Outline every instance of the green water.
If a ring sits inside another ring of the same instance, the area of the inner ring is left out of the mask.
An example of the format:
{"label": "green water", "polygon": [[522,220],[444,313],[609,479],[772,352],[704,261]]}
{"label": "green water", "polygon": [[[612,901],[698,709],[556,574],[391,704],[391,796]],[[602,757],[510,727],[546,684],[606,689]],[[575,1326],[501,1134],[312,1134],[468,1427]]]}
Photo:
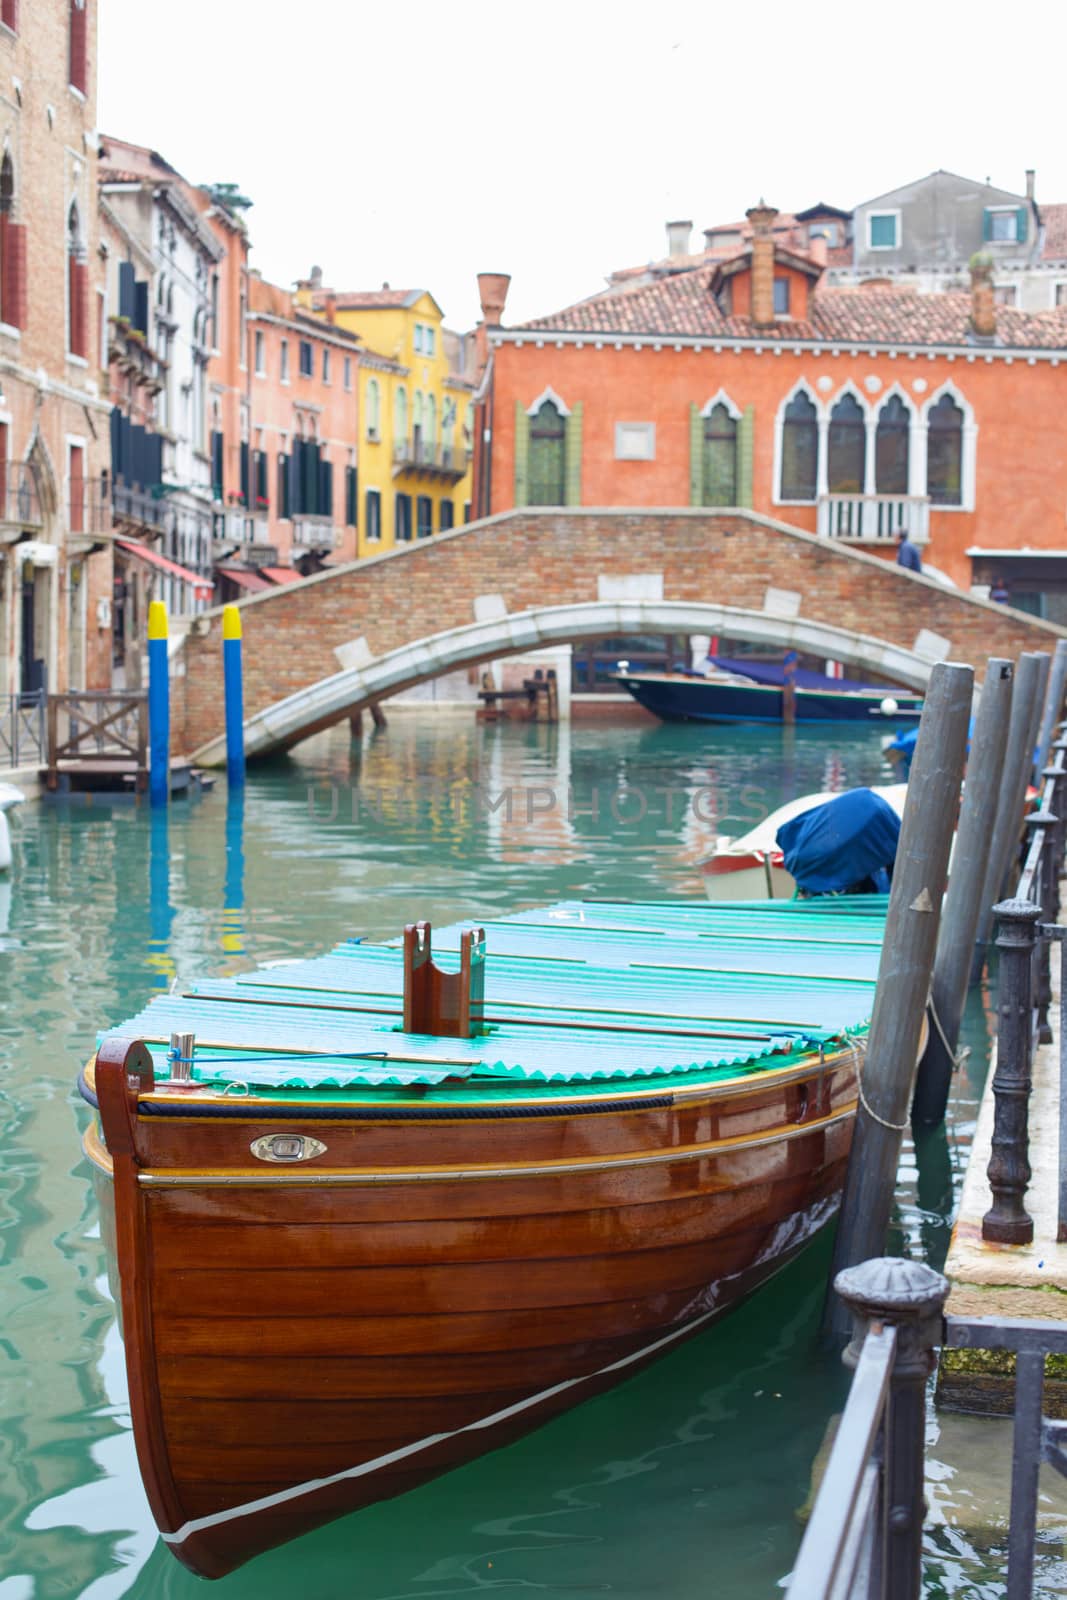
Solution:
{"label": "green water", "polygon": [[[0,883],[0,1097],[3,1118],[0,1219],[4,1263],[0,1339],[0,1600],[204,1595],[208,1591],[160,1546],[142,1494],[129,1429],[122,1353],[107,1287],[91,1185],[77,1139],[86,1117],[71,1088],[99,1027],[124,1019],[170,983],[307,954],[353,934],[387,936],[418,915],[440,923],[578,895],[648,897],[701,894],[695,864],[719,830],[737,834],[791,795],[886,779],[875,732],[529,727],[402,719],[353,750],[345,730],[309,743],[291,760],[251,775],[243,810],[229,805],[224,786],[159,818],[128,802],[27,805],[15,819],[16,867],[9,884]],[[751,1302],[638,1377],[501,1452],[266,1556],[214,1587],[220,1597],[445,1597],[499,1587],[570,1596],[754,1597],[771,1595],[793,1562],[812,1458],[845,1391],[844,1374],[813,1347],[828,1253],[823,1240]],[[904,1156],[896,1247],[940,1261],[984,1062],[984,1015],[978,1002],[967,1023],[976,1050],[946,1138]],[[979,1552],[955,1529],[931,1534],[940,1594],[997,1595],[997,1538]],[[944,1466],[937,1502],[948,1523],[962,1503]]]}

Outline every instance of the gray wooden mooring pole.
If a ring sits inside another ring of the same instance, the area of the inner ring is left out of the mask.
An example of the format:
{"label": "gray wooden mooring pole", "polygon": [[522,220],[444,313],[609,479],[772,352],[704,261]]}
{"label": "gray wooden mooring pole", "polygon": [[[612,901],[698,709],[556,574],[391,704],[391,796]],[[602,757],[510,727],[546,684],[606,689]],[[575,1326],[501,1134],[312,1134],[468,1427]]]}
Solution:
{"label": "gray wooden mooring pole", "polygon": [[1001,897],[1001,888],[1020,838],[1025,792],[1031,769],[1031,729],[1035,721],[1035,704],[1039,706],[1048,656],[1031,652],[1020,656],[1015,675],[1009,726],[997,806],[996,820],[989,848],[988,866],[981,898],[975,950],[971,971],[971,983],[977,982],[980,977],[992,925],[992,908]]}
{"label": "gray wooden mooring pole", "polygon": [[[870,1029],[859,1072],[860,1098],[830,1281],[840,1271],[883,1253],[895,1188],[901,1140],[907,1121],[935,952],[951,842],[955,826],[971,710],[974,674],[970,666],[942,662],[933,668],[923,710],[903,816]],[[840,1302],[830,1294],[824,1320],[835,1336],[846,1339],[850,1321]]]}
{"label": "gray wooden mooring pole", "polygon": [[1039,776],[1048,763],[1048,756],[1054,730],[1060,719],[1064,702],[1064,695],[1067,688],[1067,640],[1061,638],[1057,643],[1052,659],[1038,740],[1035,770]]}
{"label": "gray wooden mooring pole", "polygon": [[1012,661],[992,657],[987,665],[967,766],[962,806],[938,942],[931,993],[932,1011],[928,1042],[919,1069],[912,1111],[913,1121],[924,1126],[938,1126],[944,1119],[973,958],[1001,781],[1010,714],[1014,669]]}

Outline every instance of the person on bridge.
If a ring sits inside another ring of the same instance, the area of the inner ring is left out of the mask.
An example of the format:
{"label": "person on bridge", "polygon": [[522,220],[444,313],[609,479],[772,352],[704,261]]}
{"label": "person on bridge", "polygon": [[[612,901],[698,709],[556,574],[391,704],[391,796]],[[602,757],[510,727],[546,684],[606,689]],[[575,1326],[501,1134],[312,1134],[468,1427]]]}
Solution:
{"label": "person on bridge", "polygon": [[896,563],[906,569],[921,574],[922,570],[922,562],[919,549],[910,539],[906,531],[900,531]]}

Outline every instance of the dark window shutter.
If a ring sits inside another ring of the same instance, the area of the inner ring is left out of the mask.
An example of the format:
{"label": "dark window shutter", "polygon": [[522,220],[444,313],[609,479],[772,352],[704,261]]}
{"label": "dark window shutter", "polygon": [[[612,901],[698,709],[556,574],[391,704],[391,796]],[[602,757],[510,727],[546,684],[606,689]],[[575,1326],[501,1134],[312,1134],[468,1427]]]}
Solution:
{"label": "dark window shutter", "polygon": [[357,526],[358,488],[357,469],[350,465],[345,468],[345,525],[352,526]]}
{"label": "dark window shutter", "polygon": [[149,329],[149,285],[147,280],[136,280],[134,286],[134,312],[132,320],[134,327],[147,336]]}
{"label": "dark window shutter", "polygon": [[131,261],[119,262],[119,296],[118,315],[129,320],[133,324],[136,311],[136,293],[135,270]]}
{"label": "dark window shutter", "polygon": [[90,0],[70,0],[69,18],[69,83],[83,94],[87,94],[87,7]]}
{"label": "dark window shutter", "polygon": [[1017,215],[1017,233],[1016,231],[1017,242],[1023,244],[1027,241],[1029,226],[1029,208],[1026,206],[1018,208]]}
{"label": "dark window shutter", "polygon": [[113,478],[119,476],[121,469],[120,460],[121,426],[122,415],[118,407],[114,406],[111,411],[110,416],[111,470]]}
{"label": "dark window shutter", "polygon": [[333,464],[320,458],[318,462],[318,504],[319,514],[328,517],[332,517],[333,509]]}
{"label": "dark window shutter", "polygon": [[446,499],[441,501],[439,513],[440,519],[440,531],[446,531],[451,529],[454,524],[454,514],[452,502]]}
{"label": "dark window shutter", "polygon": [[377,540],[380,536],[380,495],[378,491],[369,488],[365,495],[365,532],[368,540]]}
{"label": "dark window shutter", "polygon": [[70,353],[84,359],[87,355],[87,310],[88,268],[72,254],[68,258],[68,346]]}
{"label": "dark window shutter", "polygon": [[0,7],[0,21],[13,31],[17,31],[18,25],[18,0],[2,0]]}
{"label": "dark window shutter", "polygon": [[984,208],[982,216],[982,237],[984,242],[990,241],[992,237],[992,214],[990,208]]}
{"label": "dark window shutter", "polygon": [[148,449],[148,471],[146,486],[162,484],[162,437],[158,434],[150,434],[145,436]]}
{"label": "dark window shutter", "polygon": [[249,447],[248,442],[242,442],[240,446],[240,491],[243,504],[247,507],[249,503],[250,479],[250,470]]}
{"label": "dark window shutter", "polygon": [[224,437],[221,431],[214,431],[211,436],[212,478],[215,498],[221,500],[223,496],[224,482]]}
{"label": "dark window shutter", "polygon": [[283,519],[287,519],[290,515],[289,504],[289,491],[288,478],[289,459],[284,453],[279,453],[277,460],[277,476],[276,507],[278,516]]}

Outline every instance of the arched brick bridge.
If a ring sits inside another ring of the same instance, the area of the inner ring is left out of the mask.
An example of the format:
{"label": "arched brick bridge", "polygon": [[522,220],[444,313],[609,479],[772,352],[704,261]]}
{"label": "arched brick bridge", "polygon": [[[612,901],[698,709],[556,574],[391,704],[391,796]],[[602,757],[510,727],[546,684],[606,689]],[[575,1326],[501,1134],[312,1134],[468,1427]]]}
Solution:
{"label": "arched brick bridge", "polygon": [[[286,748],[375,700],[463,665],[529,650],[546,643],[633,632],[725,633],[838,658],[853,668],[922,688],[934,661],[948,657],[973,663],[980,677],[987,657],[1052,646],[1063,630],[908,573],[863,552],[834,545],[748,511],[571,509],[513,511],[244,601],[246,747],[250,757]],[[202,615],[183,644],[173,682],[174,743],[208,764],[224,759],[220,611]]]}

